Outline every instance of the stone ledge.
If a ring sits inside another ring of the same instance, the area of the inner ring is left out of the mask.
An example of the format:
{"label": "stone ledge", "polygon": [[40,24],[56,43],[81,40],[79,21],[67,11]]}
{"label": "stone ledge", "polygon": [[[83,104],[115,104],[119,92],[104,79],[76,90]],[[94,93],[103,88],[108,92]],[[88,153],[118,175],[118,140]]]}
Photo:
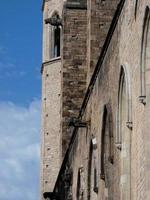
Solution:
{"label": "stone ledge", "polygon": [[42,63],[41,69],[41,73],[42,75],[43,71],[44,66],[55,63],[61,61],[61,57],[55,57],[57,58],[53,58],[49,60]]}

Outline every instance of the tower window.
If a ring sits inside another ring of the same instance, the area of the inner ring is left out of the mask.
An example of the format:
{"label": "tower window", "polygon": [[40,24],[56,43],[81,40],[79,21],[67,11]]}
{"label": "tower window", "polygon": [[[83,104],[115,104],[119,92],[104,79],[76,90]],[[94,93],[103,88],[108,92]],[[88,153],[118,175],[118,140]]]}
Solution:
{"label": "tower window", "polygon": [[54,26],[54,40],[53,53],[53,57],[59,57],[60,55],[60,29],[57,25],[55,28]]}
{"label": "tower window", "polygon": [[55,58],[60,56],[60,48],[61,44],[60,46],[61,40],[61,28],[60,28],[62,25],[62,20],[60,18],[58,13],[57,12],[53,12],[55,13],[49,18],[45,19],[45,24],[49,24],[50,25],[49,28],[49,46],[50,58]]}

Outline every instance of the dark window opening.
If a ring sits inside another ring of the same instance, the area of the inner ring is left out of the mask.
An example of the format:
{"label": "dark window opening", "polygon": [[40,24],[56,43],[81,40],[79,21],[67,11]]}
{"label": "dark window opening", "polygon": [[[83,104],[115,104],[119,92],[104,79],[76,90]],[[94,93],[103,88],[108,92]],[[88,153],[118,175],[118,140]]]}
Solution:
{"label": "dark window opening", "polygon": [[93,153],[92,144],[91,142],[89,152],[88,167],[88,174],[87,189],[87,194],[88,200],[92,199],[91,198],[91,185],[92,187],[91,179],[92,165],[92,159]]}
{"label": "dark window opening", "polygon": [[105,180],[105,166],[104,168],[105,162],[105,139],[106,125],[107,111],[105,107],[103,118],[102,134],[101,141],[101,179]]}
{"label": "dark window opening", "polygon": [[82,183],[83,185],[82,180],[83,182],[82,173],[83,173],[81,167],[78,171],[78,176],[77,185],[77,189],[76,196],[77,200],[83,200],[83,190]]}
{"label": "dark window opening", "polygon": [[94,171],[94,188],[93,189],[95,193],[98,193],[98,188],[97,175],[97,170],[95,166]]}
{"label": "dark window opening", "polygon": [[135,14],[134,12],[135,16],[135,18],[136,20],[138,6],[138,0],[136,0],[135,5]]}
{"label": "dark window opening", "polygon": [[80,172],[78,172],[78,176],[77,189],[77,193],[76,196],[78,200],[80,198],[80,194],[81,184]]}
{"label": "dark window opening", "polygon": [[60,28],[59,27],[55,27],[54,30],[54,55],[52,56],[56,57],[59,57],[60,55]]}
{"label": "dark window opening", "polygon": [[112,165],[113,163],[114,155],[114,151],[113,147],[114,147],[113,128],[112,115],[111,109],[109,105],[105,106],[104,109],[103,118],[102,125],[103,123],[102,127],[101,144],[101,180],[102,178],[105,182],[106,171],[105,173],[106,164],[107,166],[109,161]]}

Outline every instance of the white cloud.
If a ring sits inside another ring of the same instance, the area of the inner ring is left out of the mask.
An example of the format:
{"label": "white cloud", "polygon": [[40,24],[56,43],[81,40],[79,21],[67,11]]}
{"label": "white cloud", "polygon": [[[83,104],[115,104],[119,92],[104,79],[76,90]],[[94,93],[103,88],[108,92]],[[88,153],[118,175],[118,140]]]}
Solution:
{"label": "white cloud", "polygon": [[40,120],[40,101],[36,100],[30,103],[29,107],[24,107],[18,106],[11,102],[0,102],[0,192],[0,200],[14,200],[18,199],[27,200],[38,200],[39,194],[39,150]]}

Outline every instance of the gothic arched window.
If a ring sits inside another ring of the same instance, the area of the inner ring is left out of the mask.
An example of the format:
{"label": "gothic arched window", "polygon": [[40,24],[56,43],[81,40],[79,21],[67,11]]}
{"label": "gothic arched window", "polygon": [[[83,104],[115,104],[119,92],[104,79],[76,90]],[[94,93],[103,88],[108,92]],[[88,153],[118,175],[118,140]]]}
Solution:
{"label": "gothic arched window", "polygon": [[119,148],[121,151],[120,156],[121,154],[121,166],[120,183],[121,189],[120,193],[121,195],[121,199],[128,199],[130,200],[131,180],[130,174],[131,170],[131,137],[132,123],[131,118],[132,120],[131,103],[131,92],[130,77],[128,73],[127,68],[122,66],[121,68],[119,85],[118,98],[118,136],[117,141],[118,139],[118,144],[120,144]]}
{"label": "gothic arched window", "polygon": [[101,177],[104,181],[105,179],[105,163],[107,166],[107,162],[113,163],[113,159],[114,155],[113,154],[114,150],[113,149],[114,144],[113,131],[112,117],[112,113],[109,105],[106,105],[104,108],[102,124],[101,142]]}
{"label": "gothic arched window", "polygon": [[53,35],[54,33],[54,40],[53,53],[53,57],[59,57],[60,55],[60,35],[61,31],[59,26],[54,27],[54,28],[53,32],[54,31]]}
{"label": "gothic arched window", "polygon": [[102,128],[101,143],[101,179],[105,180],[105,158],[106,154],[105,156],[106,141],[105,135],[108,134],[107,129],[108,128],[107,125],[108,125],[107,122],[108,119],[107,110],[105,106],[103,115]]}
{"label": "gothic arched window", "polygon": [[47,24],[50,24],[50,29],[49,33],[50,37],[50,58],[55,58],[60,56],[60,52],[61,36],[61,28],[60,28],[62,24],[61,20],[59,16],[58,12],[55,11],[52,16],[52,17],[49,18],[45,20],[46,25]]}
{"label": "gothic arched window", "polygon": [[145,15],[144,19],[143,30],[142,38],[141,51],[141,67],[140,71],[141,77],[141,88],[140,95],[139,99],[141,103],[146,104],[146,94],[149,86],[150,80],[149,82],[150,60],[150,23],[150,11],[149,7],[146,7]]}
{"label": "gothic arched window", "polygon": [[139,7],[139,0],[135,0],[135,13],[134,11],[135,15],[135,19],[136,19],[138,7]]}
{"label": "gothic arched window", "polygon": [[92,141],[90,144],[89,154],[88,165],[88,172],[87,176],[88,174],[87,187],[87,196],[88,200],[92,199],[91,198],[91,187],[92,183],[91,182],[91,178],[92,164],[93,150],[92,145]]}
{"label": "gothic arched window", "polygon": [[123,128],[125,126],[129,128],[130,129],[132,129],[132,113],[131,96],[131,90],[130,77],[128,73],[128,71],[126,67],[121,66],[121,69],[119,83],[118,98],[117,123],[117,130],[116,141],[116,145],[121,151],[122,141],[122,136],[124,131]]}
{"label": "gothic arched window", "polygon": [[98,177],[96,157],[97,153],[96,155],[97,146],[95,142],[96,140],[96,139],[93,135],[93,138],[90,143],[89,155],[88,162],[88,172],[87,176],[88,174],[87,185],[87,199],[90,200],[95,199],[97,195],[98,191]]}
{"label": "gothic arched window", "polygon": [[80,169],[79,167],[78,173],[77,186],[76,199],[79,200],[83,200],[84,196],[82,195],[84,195],[83,186],[83,167],[81,167]]}
{"label": "gothic arched window", "polygon": [[122,144],[122,125],[126,123],[126,114],[127,110],[125,109],[127,109],[126,104],[127,101],[126,96],[126,87],[125,74],[123,69],[121,69],[120,81],[119,86],[118,104],[118,122],[119,120],[118,125],[118,143],[121,144]]}
{"label": "gothic arched window", "polygon": [[113,165],[114,147],[113,129],[112,114],[111,108],[109,104],[105,105],[104,108],[102,122],[101,140],[101,178],[105,183],[105,197],[111,199],[113,185],[112,182],[112,173]]}
{"label": "gothic arched window", "polygon": [[77,192],[76,194],[77,200],[81,199],[80,198],[80,194],[81,190],[80,192],[81,188],[81,183],[80,170],[78,172],[77,187]]}

